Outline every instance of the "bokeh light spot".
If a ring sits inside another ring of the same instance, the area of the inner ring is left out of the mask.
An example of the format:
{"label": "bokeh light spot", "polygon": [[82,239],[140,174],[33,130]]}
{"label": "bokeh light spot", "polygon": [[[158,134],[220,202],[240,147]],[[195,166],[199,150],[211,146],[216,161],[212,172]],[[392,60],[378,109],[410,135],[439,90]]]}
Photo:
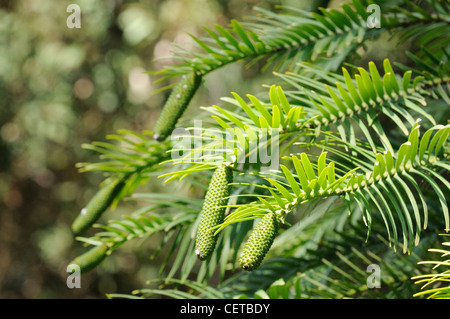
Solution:
{"label": "bokeh light spot", "polygon": [[73,92],[76,97],[80,99],[86,99],[90,97],[93,93],[94,89],[94,84],[90,79],[84,78],[80,78],[82,79],[77,80],[74,85],[73,88]]}

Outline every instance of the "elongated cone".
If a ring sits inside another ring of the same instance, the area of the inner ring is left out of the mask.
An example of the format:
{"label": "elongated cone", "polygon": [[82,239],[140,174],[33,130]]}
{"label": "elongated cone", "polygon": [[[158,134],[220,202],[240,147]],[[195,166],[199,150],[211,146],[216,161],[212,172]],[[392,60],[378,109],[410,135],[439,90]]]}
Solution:
{"label": "elongated cone", "polygon": [[75,258],[71,263],[80,266],[80,272],[83,273],[93,269],[103,261],[107,255],[108,249],[107,245],[100,245],[92,248],[85,253]]}
{"label": "elongated cone", "polygon": [[202,77],[194,72],[191,72],[183,77],[179,83],[175,87],[172,91],[155,125],[154,132],[154,139],[160,141],[165,140],[173,131],[179,119],[186,109],[188,105],[201,83]]}
{"label": "elongated cone", "polygon": [[72,225],[72,230],[74,234],[79,234],[83,232],[92,226],[101,216],[112,203],[115,198],[122,189],[125,184],[124,180],[117,180],[108,184],[101,188],[81,211],[81,212],[74,221]]}
{"label": "elongated cone", "polygon": [[201,260],[205,260],[209,258],[214,251],[217,240],[217,236],[214,235],[215,230],[211,230],[211,228],[220,224],[224,221],[226,207],[219,207],[227,205],[229,197],[231,193],[231,184],[233,180],[233,172],[231,167],[224,165],[220,165],[215,171],[213,175],[206,194],[203,207],[201,213],[200,222],[197,230],[195,250],[197,257]]}
{"label": "elongated cone", "polygon": [[280,219],[276,213],[270,212],[265,215],[259,222],[252,232],[244,248],[240,257],[240,264],[242,268],[247,271],[252,271],[258,268],[264,258],[272,245],[275,238],[277,236],[280,225]]}

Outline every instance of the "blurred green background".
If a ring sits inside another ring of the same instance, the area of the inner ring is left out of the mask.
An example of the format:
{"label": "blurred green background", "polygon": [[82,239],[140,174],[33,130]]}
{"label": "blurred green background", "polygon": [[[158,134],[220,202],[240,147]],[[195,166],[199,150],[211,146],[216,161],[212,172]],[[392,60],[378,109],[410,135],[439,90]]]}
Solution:
{"label": "blurred green background", "polygon": [[[137,247],[122,248],[115,252],[106,265],[82,276],[81,289],[69,289],[66,285],[68,262],[83,251],[82,245],[73,239],[70,228],[72,221],[96,190],[103,176],[97,173],[79,173],[75,167],[76,162],[97,161],[97,155],[81,148],[81,144],[104,139],[106,135],[123,128],[138,131],[152,128],[168,93],[151,94],[161,86],[152,83],[157,79],[143,72],[160,69],[171,60],[154,60],[169,55],[173,42],[188,46],[187,32],[197,35],[205,35],[201,27],[216,24],[226,26],[232,18],[241,19],[250,14],[255,5],[270,8],[277,4],[298,5],[298,1],[210,0],[129,1],[125,0],[80,0],[74,1],[34,0],[0,0],[0,298],[104,298],[107,292],[129,293],[134,289],[143,287],[146,280],[158,273],[158,261],[151,261],[148,251],[141,252]],[[218,98],[235,89],[252,91],[245,79],[258,69],[247,70],[241,65],[236,65],[208,76],[207,86],[202,95],[202,105],[218,103]],[[66,21],[71,13],[65,11],[70,4],[77,4],[81,9],[81,28],[67,28]]]}

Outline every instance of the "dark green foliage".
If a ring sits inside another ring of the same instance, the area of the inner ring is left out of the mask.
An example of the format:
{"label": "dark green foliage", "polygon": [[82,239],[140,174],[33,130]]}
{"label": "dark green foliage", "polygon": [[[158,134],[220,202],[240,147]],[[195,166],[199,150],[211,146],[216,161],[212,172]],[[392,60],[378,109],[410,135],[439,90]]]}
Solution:
{"label": "dark green foliage", "polygon": [[202,77],[194,72],[185,75],[172,91],[159,117],[154,130],[154,139],[161,141],[165,140],[171,133],[175,127],[175,125],[186,109],[188,105],[201,83]]}
{"label": "dark green foliage", "polygon": [[263,217],[252,232],[244,248],[240,258],[240,264],[242,268],[247,271],[254,271],[261,263],[270,248],[271,247],[280,227],[280,220],[278,215],[274,212],[270,212]]}
{"label": "dark green foliage", "polygon": [[225,215],[226,207],[224,207],[228,202],[228,198],[231,193],[231,184],[233,180],[233,172],[231,167],[226,165],[220,165],[215,171],[213,175],[205,197],[204,204],[201,213],[201,218],[197,233],[195,249],[196,249],[196,254],[201,261],[205,260],[209,258],[213,252],[216,244],[217,238],[214,234],[215,230],[210,230],[223,222]]}
{"label": "dark green foliage", "polygon": [[104,245],[97,246],[90,249],[90,250],[74,259],[70,264],[75,264],[79,266],[81,273],[85,273],[99,265],[102,261],[106,258],[108,250],[109,249],[107,245],[103,244]]}
{"label": "dark green foliage", "polygon": [[72,231],[76,234],[82,233],[93,225],[101,216],[112,203],[116,197],[121,191],[125,184],[123,180],[119,179],[109,183],[100,189],[89,202],[86,206],[76,218],[72,225]]}

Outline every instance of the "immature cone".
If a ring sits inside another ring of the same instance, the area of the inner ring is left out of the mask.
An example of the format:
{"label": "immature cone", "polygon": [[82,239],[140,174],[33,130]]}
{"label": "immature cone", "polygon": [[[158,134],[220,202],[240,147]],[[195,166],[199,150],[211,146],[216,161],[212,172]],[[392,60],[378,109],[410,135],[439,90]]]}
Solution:
{"label": "immature cone", "polygon": [[271,212],[264,216],[253,230],[246,244],[240,257],[240,264],[242,268],[247,271],[254,271],[261,263],[270,248],[271,247],[280,227],[280,221],[279,216],[275,213]]}
{"label": "immature cone", "polygon": [[197,257],[201,260],[205,260],[209,258],[213,252],[216,244],[217,238],[214,234],[215,230],[211,230],[211,228],[224,222],[226,207],[219,207],[227,205],[229,197],[231,193],[231,185],[233,178],[232,168],[225,165],[220,165],[215,171],[213,175],[205,197],[204,204],[201,213],[200,222],[197,230],[195,250]]}
{"label": "immature cone", "polygon": [[102,262],[105,258],[107,256],[108,248],[105,244],[91,248],[90,250],[74,259],[70,264],[74,264],[80,266],[80,273],[84,273],[94,268]]}
{"label": "immature cone", "polygon": [[154,134],[154,139],[160,141],[164,140],[172,133],[179,118],[181,117],[198,88],[200,86],[202,77],[194,72],[184,75],[180,82],[175,86],[166,102],[162,111],[155,125]]}
{"label": "immature cone", "polygon": [[100,189],[82,210],[75,220],[72,225],[72,230],[74,234],[78,234],[86,230],[92,226],[101,216],[112,203],[115,198],[122,189],[125,184],[124,180],[116,180],[106,185]]}

